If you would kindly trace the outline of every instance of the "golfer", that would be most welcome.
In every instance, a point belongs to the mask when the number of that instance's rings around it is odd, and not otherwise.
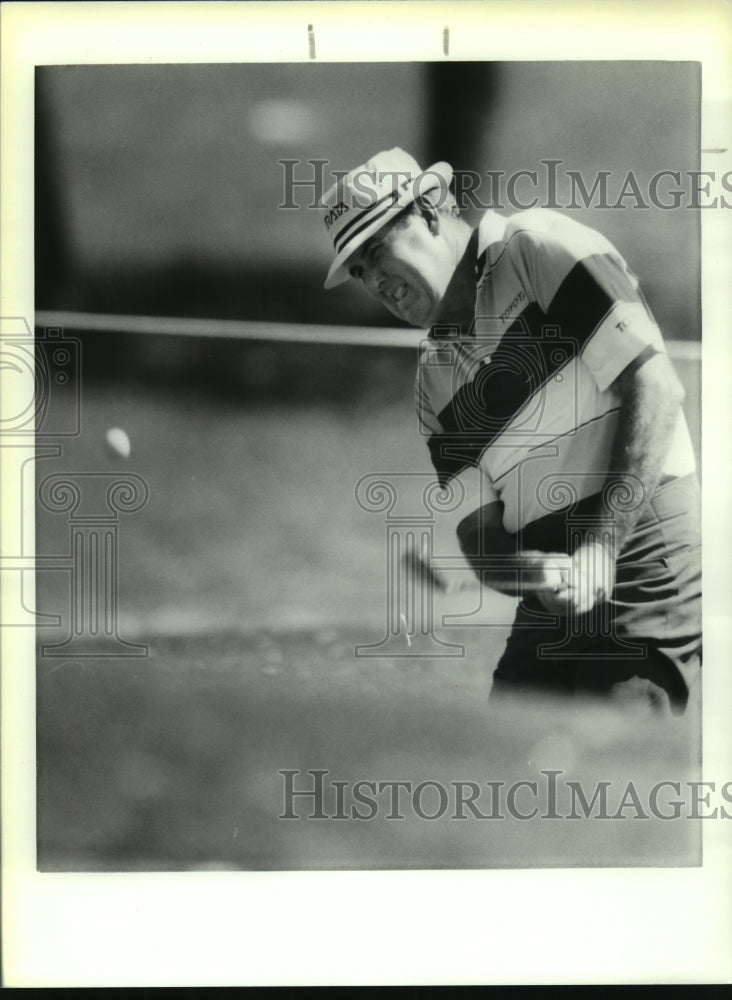
[[[488,210],[474,230],[461,218],[450,190],[453,169],[442,161],[423,171],[411,155],[396,147],[380,153],[342,177],[326,196],[325,227],[335,253],[325,284],[328,289],[351,278],[399,318],[428,332],[417,373],[416,396],[420,425],[440,484],[468,498],[467,514],[456,528],[461,551],[483,585],[520,597],[510,638],[494,673],[491,702],[519,695],[593,696],[683,715],[701,665],[699,493],[692,447],[682,408],[684,394],[637,279],[616,249],[599,233],[556,211],[533,209],[507,217]],[[447,589],[450,575],[433,572]]]

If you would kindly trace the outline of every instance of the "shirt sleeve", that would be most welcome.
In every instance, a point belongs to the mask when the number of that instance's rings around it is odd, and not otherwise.
[[[535,302],[546,316],[546,325],[557,330],[560,339],[573,341],[573,350],[588,367],[599,389],[603,392],[642,352],[662,352],[664,348],[662,336],[640,290],[638,281],[623,259],[607,240],[587,227],[567,223],[548,233],[526,232],[519,234],[517,252]]]

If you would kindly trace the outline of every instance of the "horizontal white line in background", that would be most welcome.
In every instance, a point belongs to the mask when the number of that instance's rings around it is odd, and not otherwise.
[[[85,313],[62,311],[40,311],[36,313],[36,327],[99,332],[204,337],[304,343],[417,349],[427,335],[425,331],[400,328],[366,327],[238,320],[163,317]],[[702,347],[697,341],[666,341],[670,356],[676,360],[699,361]]]

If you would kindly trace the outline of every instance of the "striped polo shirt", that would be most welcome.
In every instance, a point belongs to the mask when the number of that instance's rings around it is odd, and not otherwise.
[[[534,209],[504,218],[489,210],[472,236],[467,252],[476,262],[475,322],[469,332],[445,323],[434,327],[420,357],[415,393],[420,423],[440,484],[457,486],[463,498],[461,517],[487,503],[502,501],[504,529],[513,534],[602,492],[608,473],[621,400],[611,385],[633,360],[665,350],[661,333],[643,297],[636,278],[616,249],[599,233],[552,210]],[[677,477],[694,471],[694,455],[685,419],[679,412],[662,474]]]

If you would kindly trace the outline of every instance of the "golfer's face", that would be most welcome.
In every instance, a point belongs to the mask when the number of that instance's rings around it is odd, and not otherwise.
[[[384,227],[354,253],[349,264],[349,272],[354,279],[362,281],[368,293],[382,303],[395,315],[415,327],[427,327],[446,286],[445,276],[439,253],[438,240],[420,214],[412,213],[400,219],[399,223]]]

